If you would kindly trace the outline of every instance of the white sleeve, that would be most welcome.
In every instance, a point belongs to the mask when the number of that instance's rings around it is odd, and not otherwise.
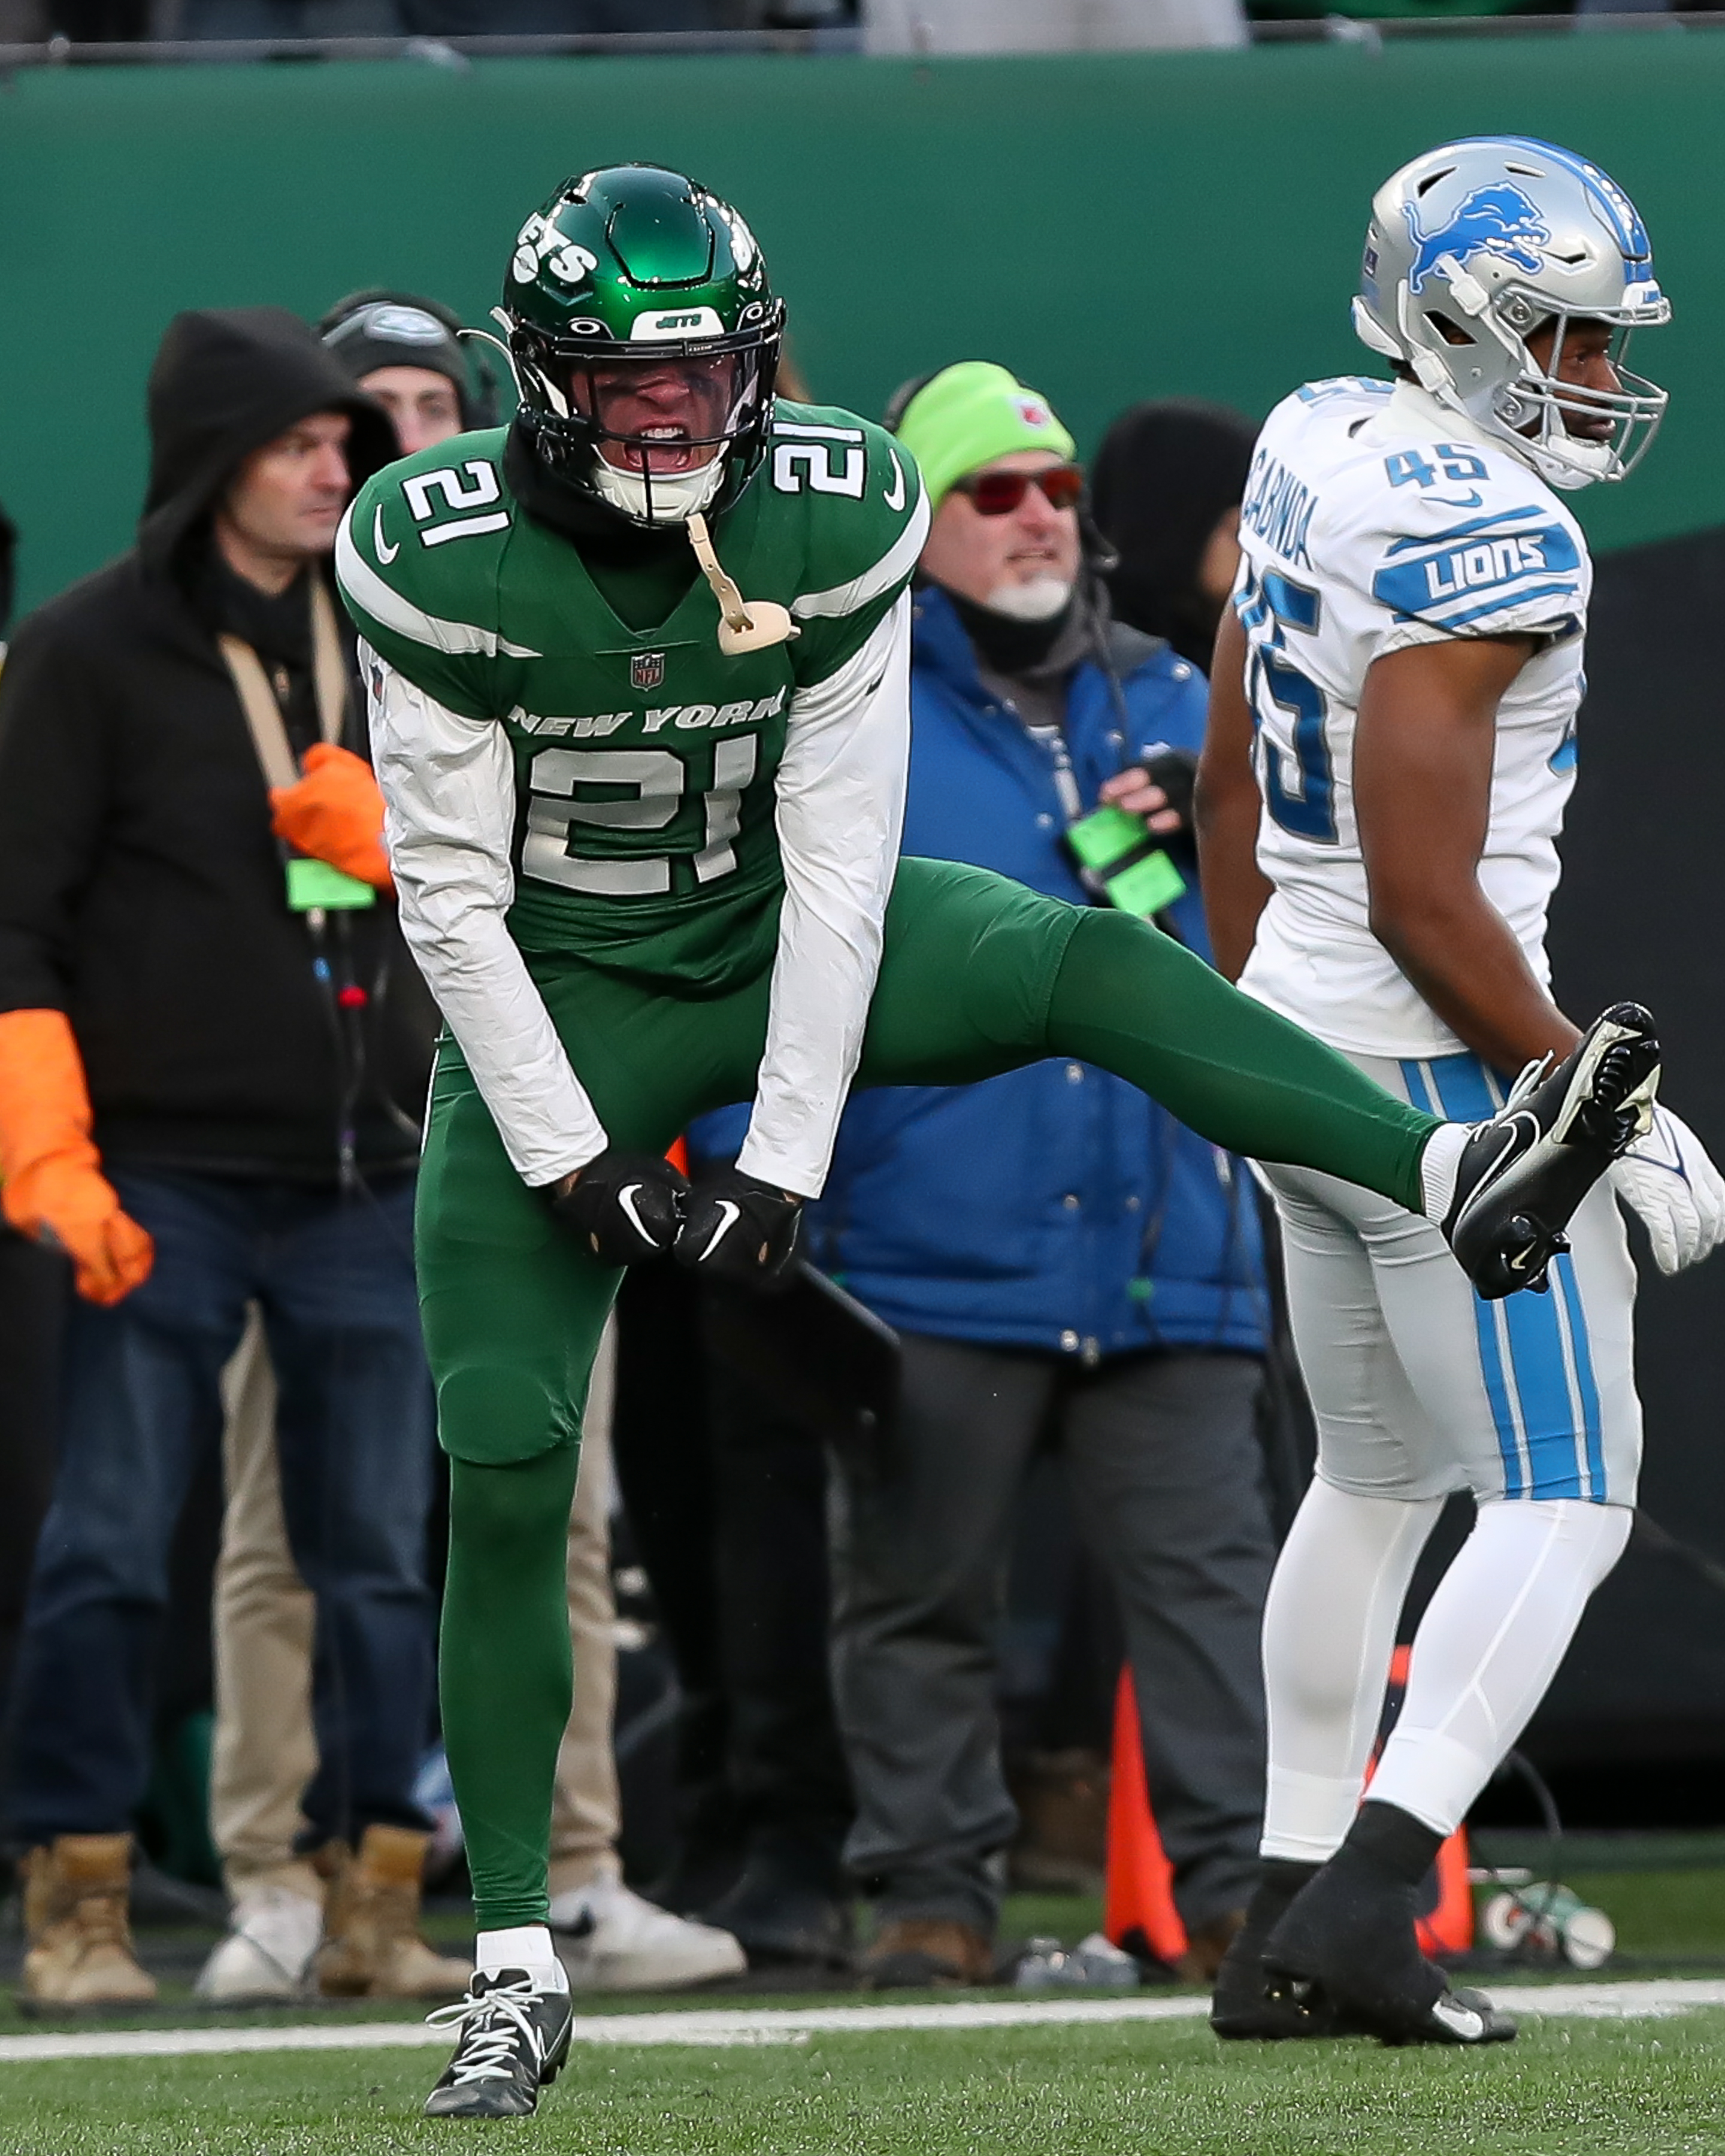
[[[896,871],[903,819],[909,748],[909,594],[904,595],[852,660],[821,683],[798,690],[791,703],[786,750],[776,776],[777,824],[786,886],[771,987],[766,1040],[750,1127],[737,1163],[743,1172],[802,1197],[818,1197],[828,1172],[839,1122],[859,1058],[880,957],[884,917]]]
[[[370,691],[370,735],[374,767],[385,802],[385,834],[405,939],[468,1064],[516,1170],[530,1186],[548,1185],[604,1150],[607,1133],[575,1074],[505,919],[515,892],[510,850],[515,816],[514,773],[507,737],[500,724],[452,713],[367,650],[362,654]]]
[[[1584,623],[1590,577],[1580,536],[1559,507],[1523,475],[1511,487],[1494,475],[1472,488],[1468,515],[1437,496],[1374,504],[1373,528],[1343,541],[1343,547],[1358,544],[1372,600],[1384,611],[1374,624],[1372,656],[1379,657],[1414,644],[1454,639],[1527,636],[1546,646],[1579,634]]]

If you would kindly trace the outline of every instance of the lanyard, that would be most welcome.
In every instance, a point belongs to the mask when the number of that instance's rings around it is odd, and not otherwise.
[[[267,785],[273,788],[291,788],[301,778],[279,703],[255,651],[239,637],[223,633],[218,640],[246,719],[258,762]],[[339,743],[346,715],[347,679],[333,603],[321,578],[313,575],[311,598],[313,647],[313,679],[321,737],[326,743]],[[372,887],[323,862],[309,857],[288,857],[285,865],[289,906],[305,915],[315,935],[321,934],[326,910],[371,906],[376,901]]]
[[[243,710],[261,770],[269,787],[281,788],[295,785],[301,775],[288,738],[281,710],[255,651],[239,637],[223,633],[218,640]],[[322,579],[313,571],[311,598],[313,643],[313,677],[321,739],[329,743],[339,742],[343,729],[347,697],[347,675],[332,601]]]

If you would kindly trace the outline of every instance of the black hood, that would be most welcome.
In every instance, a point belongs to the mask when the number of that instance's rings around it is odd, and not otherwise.
[[[357,391],[347,371],[308,325],[285,309],[258,308],[184,311],[170,322],[152,366],[148,385],[148,420],[151,439],[151,478],[138,531],[139,551],[147,567],[162,570],[176,562],[187,540],[198,532],[242,461],[300,420],[323,411],[345,412],[353,423],[347,455],[355,488],[398,454],[392,426],[382,408]]]
[[[1119,557],[1107,576],[1116,618],[1147,634],[1165,638],[1179,654],[1208,672],[1220,608],[1198,588],[1198,572],[1210,536],[1225,511],[1240,503],[1258,429],[1255,423],[1228,408],[1194,400],[1169,400],[1133,407],[1112,423],[1090,471],[1095,520]]]
[[[11,613],[14,591],[14,562],[17,535],[15,527],[3,510],[0,508],[0,637],[3,637]]]

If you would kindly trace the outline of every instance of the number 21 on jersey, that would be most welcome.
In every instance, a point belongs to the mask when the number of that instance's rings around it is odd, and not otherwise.
[[[1234,600],[1248,639],[1246,692],[1253,714],[1259,780],[1271,817],[1288,833],[1322,844],[1337,842],[1332,762],[1325,732],[1328,703],[1322,690],[1299,668],[1297,649],[1287,639],[1315,634],[1320,623],[1322,603],[1319,593],[1272,570],[1259,579],[1252,572]]]

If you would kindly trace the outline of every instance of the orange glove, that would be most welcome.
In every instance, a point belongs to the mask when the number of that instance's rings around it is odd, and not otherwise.
[[[302,764],[305,775],[293,786],[270,789],[274,832],[302,851],[384,891],[393,890],[382,839],[383,801],[371,768],[361,757],[333,744],[320,743],[308,752]]]
[[[100,1172],[100,1155],[91,1138],[92,1116],[81,1060],[69,1019],[59,1010],[33,1009],[0,1014],[0,1199],[8,1221],[35,1240],[63,1249],[74,1259],[79,1293],[104,1307],[116,1303],[149,1277],[155,1250],[151,1236],[122,1211],[116,1192]]]

